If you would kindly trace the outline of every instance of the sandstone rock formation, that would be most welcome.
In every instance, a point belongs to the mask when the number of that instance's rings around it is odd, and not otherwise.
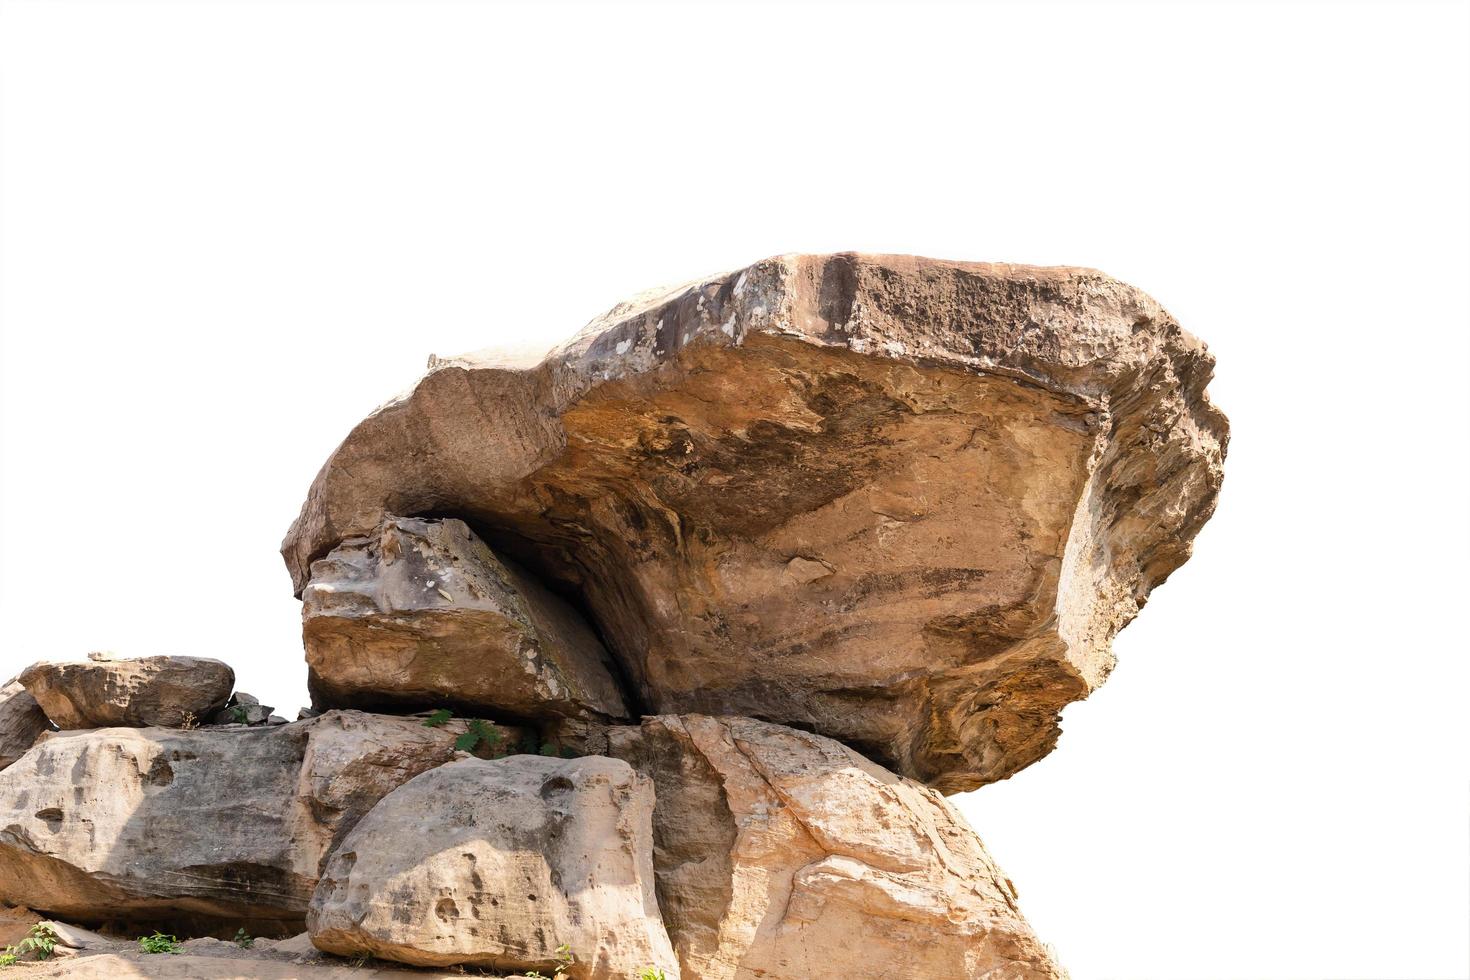
[[[610,753],[652,776],[656,785],[654,836],[659,902],[685,976],[709,980],[913,977],[1055,978],[1063,974],[1016,909],[1014,889],[955,810],[935,791],[887,771],[831,739],[745,718],[662,716],[610,731]]]
[[[570,761],[519,756],[497,761],[463,760],[426,772],[389,794],[347,836],[334,855],[312,901],[309,925],[316,946],[342,955],[367,954],[422,966],[472,965],[507,971],[537,970],[549,975],[561,967],[572,980],[624,980],[651,966],[663,969],[670,980],[679,975],[654,895],[651,820],[654,800],[651,782],[620,761],[598,757]]]
[[[27,668],[19,678],[57,728],[70,730],[118,726],[134,727],[177,726],[190,722],[200,722],[225,704],[234,686],[234,671],[225,663],[212,659],[177,656],[156,656],[136,659],[93,659],[85,662],[37,663]]]
[[[0,685],[0,771],[9,766],[24,754],[34,744],[41,733],[49,728],[47,718],[32,695],[26,691],[17,678]]]
[[[362,421],[325,463],[282,547],[298,591],[307,590],[319,561],[341,547],[355,553],[390,514],[457,516],[498,552],[521,561],[550,588],[576,596],[633,686],[624,700],[644,711],[752,715],[834,736],[887,766],[950,793],[1006,777],[1054,747],[1059,709],[1098,686],[1112,667],[1110,640],[1182,561],[1216,501],[1228,426],[1205,394],[1214,360],[1149,296],[1094,271],[845,254],[776,257],[727,276],[642,296],[616,307],[534,366],[479,356],[434,361],[415,389]]]
[[[548,714],[621,719],[628,714],[603,646],[577,612],[514,565],[496,557],[460,520],[419,520],[389,517],[369,537],[346,540],[313,564],[303,599],[304,633],[313,702],[318,706],[446,705],[532,719]]]
[[[309,721],[274,727],[193,730],[120,728],[56,733],[0,774],[0,900],[89,925],[113,921],[201,933],[245,927],[261,935],[299,930],[322,864],[333,846],[383,795],[417,774],[456,757],[453,742],[463,723],[430,729],[415,719],[332,712]]]
[[[426,378],[359,424],[323,466],[282,548],[302,603],[312,705],[291,725],[241,691],[226,664],[184,657],[33,666],[0,694],[0,926],[20,936],[42,914],[132,936],[155,927],[184,936],[283,936],[309,926],[311,937],[243,946],[195,937],[179,957],[155,956],[96,935],[35,976],[345,977],[365,955],[422,967],[561,973],[569,980],[625,980],[653,968],[670,980],[859,980],[870,977],[1055,980],[1065,974],[1019,914],[1015,890],[943,795],[1006,777],[1052,750],[1060,710],[1107,678],[1113,637],[1182,561],[1215,503],[1229,430],[1205,392],[1214,361],[1153,299],[1098,272],[846,254],[779,258],[619,305],[535,365],[478,355],[432,361]]]

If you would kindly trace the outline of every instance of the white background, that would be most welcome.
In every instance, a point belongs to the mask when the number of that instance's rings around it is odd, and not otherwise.
[[[3,475],[0,479],[0,679],[38,658],[188,653],[230,660],[245,688],[292,716],[305,697],[297,606],[276,548],[320,462],[361,415],[414,380],[428,353],[560,340],[625,294],[789,251],[886,250],[954,258],[1096,266],[1149,290],[1219,356],[1214,395],[1235,428],[1219,510],[1185,565],[1115,643],[1121,666],[1091,701],[1068,708],[1060,750],[1019,776],[959,801],[1021,891],[1024,912],[1080,979],[1104,978],[1464,977],[1470,975],[1467,720],[1467,267],[1470,263],[1470,21],[1464,5],[718,6],[13,2],[0,12]]]

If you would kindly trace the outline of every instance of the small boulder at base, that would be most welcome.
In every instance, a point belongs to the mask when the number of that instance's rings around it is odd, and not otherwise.
[[[117,728],[54,733],[0,774],[0,900],[81,924],[124,923],[134,929],[231,935],[238,926],[258,936],[304,929],[306,909],[321,868],[335,843],[385,794],[420,773],[458,757],[453,741],[465,728],[463,721],[427,729],[421,720],[350,712],[330,712],[305,722],[256,728],[150,729]]]
[[[264,725],[272,720],[274,707],[261,704],[258,699],[248,693],[236,691],[231,697],[226,705],[207,719],[206,723],[212,725]]]
[[[18,680],[12,680],[0,686],[0,770],[8,767],[33,746],[41,734],[49,728],[47,717],[35,699]]]
[[[83,662],[39,662],[27,668],[18,678],[53,723],[62,730],[114,727],[172,727],[203,722],[226,703],[234,686],[234,672],[226,663],[214,659],[179,656],[154,656],[135,659],[94,659]]]
[[[871,977],[1007,980],[1053,980],[1066,976],[1021,916],[1012,885],[991,860],[980,840],[938,792],[887,771],[831,739],[747,718],[661,716],[609,732],[610,752],[653,776],[658,796],[654,816],[655,863],[661,907],[685,976],[709,980],[854,980]]]
[[[421,966],[477,966],[504,972],[563,971],[573,980],[625,980],[653,967],[672,980],[680,977],[655,897],[651,822],[654,799],[652,782],[621,761],[605,757],[560,760],[533,756],[516,756],[495,761],[463,760],[429,771],[389,794],[347,835],[331,859],[311,903],[308,925],[317,948],[344,956],[368,955]]]
[[[469,709],[489,709],[529,719],[544,716],[622,718],[629,714],[609,668],[610,656],[580,614],[515,565],[496,556],[462,521],[387,517],[373,535],[345,541],[313,564],[303,603],[304,637],[314,706],[378,708],[387,705],[447,705]]]

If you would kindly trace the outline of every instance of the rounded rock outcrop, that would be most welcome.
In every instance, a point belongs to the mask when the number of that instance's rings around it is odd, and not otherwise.
[[[653,967],[672,980],[680,975],[654,894],[652,825],[653,783],[623,761],[602,757],[563,760],[523,755],[497,760],[463,760],[426,772],[388,795],[343,839],[314,894],[307,923],[316,947],[345,956],[369,955],[419,966],[476,966],[506,972],[564,973],[571,980],[625,980]]]
[[[235,677],[232,668],[216,659],[180,656],[158,656],[118,660],[95,654],[91,660],[76,662],[42,662],[31,665],[18,678],[58,729],[71,730],[111,727],[172,727],[200,723],[224,706],[232,693]]]

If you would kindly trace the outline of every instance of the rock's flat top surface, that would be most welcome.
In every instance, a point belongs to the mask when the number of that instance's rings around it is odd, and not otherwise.
[[[576,596],[631,684],[628,700],[646,711],[752,715],[830,734],[900,772],[952,792],[1013,774],[1054,747],[1059,710],[1099,685],[1112,667],[1111,638],[1189,553],[1193,537],[1215,507],[1228,427],[1205,393],[1214,361],[1152,298],[1096,271],[842,254],[776,257],[722,277],[641,296],[615,308],[535,365],[505,363],[487,355],[435,360],[415,389],[362,421],[325,463],[282,547],[298,591],[307,586],[312,562],[394,514],[460,517],[493,548],[525,563],[551,587]]]
[[[20,681],[58,728],[69,730],[122,726],[133,727],[170,726],[200,723],[224,706],[234,686],[234,671],[225,663],[216,659],[178,656],[156,656],[133,659],[95,659],[77,662],[44,662],[31,665],[20,676]]]

